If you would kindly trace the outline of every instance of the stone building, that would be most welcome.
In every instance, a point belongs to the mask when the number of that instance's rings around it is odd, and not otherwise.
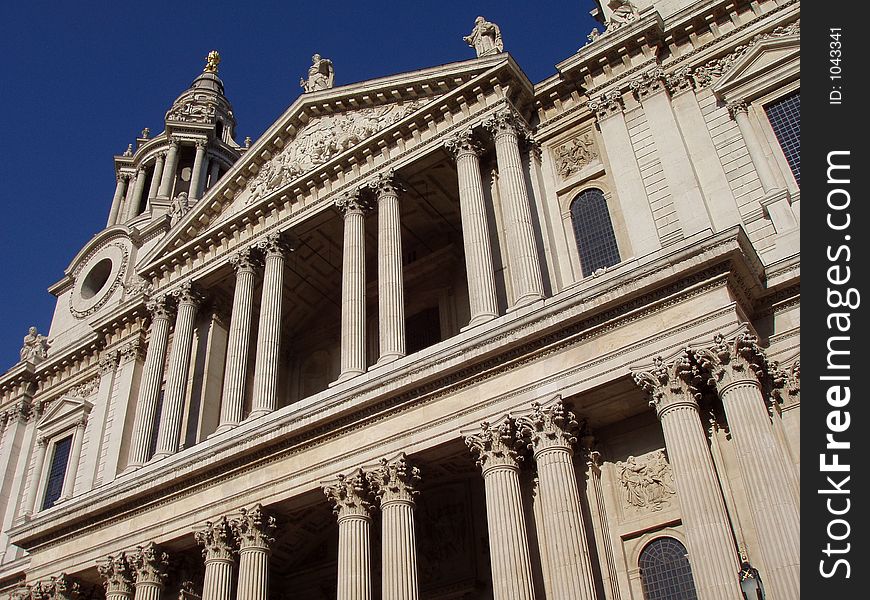
[[[527,80],[496,23],[479,18],[467,38],[470,60],[334,87],[332,62],[316,55],[300,96],[256,142],[236,143],[234,113],[218,74],[218,54],[166,112],[164,132],[143,136],[115,162],[117,185],[105,227],[79,252],[51,291],[58,299],[49,333],[29,332],[18,363],[1,377],[0,597],[33,600],[533,599],[738,599],[742,579],[762,582],[769,600],[799,598],[799,3],[793,0],[614,0],[593,10],[603,28],[539,84]]]

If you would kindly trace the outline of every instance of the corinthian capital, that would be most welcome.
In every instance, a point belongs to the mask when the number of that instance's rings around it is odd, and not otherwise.
[[[394,170],[391,169],[383,173],[378,174],[373,180],[365,185],[374,192],[378,200],[387,195],[396,195],[401,191],[405,191],[405,188],[397,181]]]
[[[130,564],[131,560],[125,553],[122,552],[117,555],[110,555],[105,558],[103,562],[98,565],[98,571],[102,578],[107,594],[113,593],[132,594],[134,581],[134,574]]]
[[[459,132],[445,141],[445,148],[457,159],[462,156],[469,155],[479,156],[481,152],[481,148],[475,139],[472,128],[468,128]]]
[[[612,90],[602,94],[595,99],[589,101],[588,106],[595,114],[598,121],[604,120],[614,115],[623,113],[624,105],[622,95],[619,90]]]
[[[697,400],[700,394],[698,390],[700,379],[697,370],[691,362],[688,352],[684,352],[667,363],[660,356],[655,358],[651,367],[643,367],[636,370],[632,369],[635,382],[649,395],[650,406],[656,409],[659,419],[671,409],[681,406],[690,406],[697,409]]]
[[[629,83],[630,88],[637,96],[640,102],[652,95],[665,90],[665,75],[664,70],[660,67],[655,67]]]
[[[164,552],[160,551],[154,542],[150,542],[146,545],[137,547],[135,555],[131,559],[130,563],[133,569],[137,583],[147,583],[156,584],[162,586],[165,582],[168,576],[167,570],[169,562],[168,555]]]
[[[169,320],[174,312],[167,295],[162,294],[149,300],[146,305],[146,309],[151,313],[152,321],[160,319],[164,319]]]
[[[172,296],[176,298],[178,305],[186,305],[199,306],[203,300],[203,296],[198,286],[190,281],[186,281],[171,292]]]
[[[409,464],[403,452],[399,457],[392,461],[382,459],[378,468],[372,472],[368,474],[369,483],[382,505],[392,502],[403,502],[412,503],[414,498],[419,493],[416,488],[420,481],[420,469]]]
[[[261,505],[257,504],[250,510],[240,509],[240,517],[232,521],[231,526],[240,550],[248,548],[259,548],[266,549],[275,541],[273,536],[276,526],[275,518],[266,514],[263,510]]]
[[[694,89],[694,81],[692,69],[689,67],[681,67],[672,73],[665,76],[665,84],[670,94],[674,96],[684,92],[689,91]]]
[[[372,509],[371,494],[368,479],[362,469],[358,469],[350,475],[338,475],[336,482],[323,486],[324,493],[334,506],[333,510],[339,521],[348,517],[361,517],[366,518],[370,517]]]
[[[47,584],[43,583],[42,592],[46,595],[49,600],[77,600],[80,596],[80,584],[72,579],[66,573],[62,573],[55,577],[51,577]]]
[[[235,549],[235,537],[231,525],[226,517],[222,517],[216,522],[207,521],[204,528],[195,532],[195,539],[197,543],[203,547],[203,556],[206,561],[215,560],[232,560]]]
[[[764,351],[758,344],[758,338],[746,332],[742,332],[728,339],[723,334],[717,334],[711,346],[693,350],[694,357],[707,379],[707,383],[722,392],[729,384],[748,381],[754,384],[760,384],[769,371],[769,365]]]
[[[511,108],[504,108],[490,115],[482,124],[485,129],[489,130],[495,139],[507,134],[514,135],[518,137],[526,137],[528,133],[528,128],[520,117]]]
[[[569,450],[577,441],[580,430],[580,425],[573,413],[565,407],[559,395],[545,407],[536,401],[532,405],[532,412],[528,414],[517,416],[516,425],[522,439],[528,443],[528,447],[536,454],[549,449],[557,448]]]
[[[504,417],[497,425],[493,426],[488,422],[482,421],[479,432],[465,435],[465,443],[477,458],[477,465],[481,467],[483,473],[497,467],[518,468],[522,458],[519,452],[522,448],[522,441],[517,439],[515,423],[510,417]]]
[[[355,189],[347,192],[343,195],[335,199],[336,206],[345,218],[351,214],[360,214],[364,215],[371,211],[371,206],[368,201],[362,198],[359,190]]]
[[[271,233],[257,241],[252,245],[266,257],[273,256],[285,256],[293,250],[285,236],[280,233]]]
[[[732,119],[737,119],[737,115],[741,113],[748,114],[748,103],[744,101],[735,101],[727,104],[727,108],[730,115]]]
[[[259,265],[259,262],[255,256],[252,248],[243,248],[230,257],[229,261],[237,272],[247,271],[248,272],[254,272]]]

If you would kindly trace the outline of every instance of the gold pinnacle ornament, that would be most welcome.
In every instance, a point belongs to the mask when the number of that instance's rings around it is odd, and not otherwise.
[[[217,73],[219,64],[221,59],[219,54],[217,50],[213,50],[208,53],[206,60],[206,65],[203,72]]]

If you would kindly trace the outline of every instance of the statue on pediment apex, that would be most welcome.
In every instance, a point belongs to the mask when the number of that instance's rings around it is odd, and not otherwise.
[[[470,46],[475,49],[477,57],[484,57],[502,52],[504,48],[500,28],[494,23],[487,21],[483,16],[478,16],[475,20],[475,24],[471,33],[462,39]]]
[[[20,351],[20,360],[35,363],[39,362],[47,358],[48,352],[48,339],[44,336],[40,334],[35,326],[31,326],[23,340],[23,345]]]
[[[300,79],[300,85],[305,92],[310,92],[332,88],[334,84],[334,68],[331,60],[323,58],[318,54],[314,54],[312,58],[312,64],[308,71],[308,79]]]

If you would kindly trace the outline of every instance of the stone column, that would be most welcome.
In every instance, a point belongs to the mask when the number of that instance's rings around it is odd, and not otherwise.
[[[789,475],[771,423],[760,380],[768,376],[768,361],[755,336],[743,332],[729,339],[717,334],[713,346],[695,351],[696,359],[717,390],[722,401],[742,474],[751,514],[758,534],[758,543],[766,568],[762,578],[771,598],[800,598],[800,517],[792,492],[793,482]]]
[[[236,271],[235,286],[224,374],[220,419],[215,435],[235,426],[242,421],[244,408],[246,378],[247,380],[253,297],[257,265],[251,250],[246,248],[240,251],[229,259]]]
[[[148,200],[149,202],[157,196],[163,173],[167,152],[163,151],[156,154],[155,165],[150,184],[148,194]]]
[[[215,185],[219,178],[220,163],[217,157],[213,156],[210,161],[209,168],[209,177],[208,186],[209,188]]]
[[[336,200],[336,205],[343,215],[344,219],[343,264],[342,268],[341,369],[339,381],[364,373],[366,369],[366,354],[365,350],[366,338],[365,217],[371,207],[360,198],[359,191],[355,190]]]
[[[492,319],[498,316],[498,309],[492,252],[486,215],[485,199],[479,161],[480,147],[474,142],[472,129],[466,129],[447,141],[445,146],[455,156],[459,188],[460,207],[471,317],[467,327],[472,327]]]
[[[403,190],[396,181],[394,172],[391,170],[378,176],[369,186],[375,193],[377,200],[378,222],[378,279],[379,339],[380,353],[378,364],[390,362],[406,355],[405,320],[405,312],[403,286],[403,261],[401,232],[400,209],[398,193]]]
[[[337,600],[371,600],[372,594],[370,546],[370,532],[372,507],[369,487],[366,476],[361,468],[349,476],[339,475],[336,483],[328,485],[323,488],[327,497],[333,504],[339,527]]]
[[[66,472],[63,482],[61,493],[58,499],[59,502],[67,500],[73,496],[75,483],[81,459],[82,449],[87,421],[87,417],[83,416],[76,421]]]
[[[159,600],[167,578],[168,555],[158,549],[154,543],[150,542],[145,546],[137,547],[136,554],[132,557],[131,564],[134,570],[135,584],[134,600]]]
[[[239,548],[239,571],[237,595],[237,600],[267,600],[268,596],[269,568],[270,546],[274,541],[273,534],[276,526],[274,517],[268,515],[262,510],[262,505],[258,504],[250,510],[241,509],[239,518],[233,520],[231,525]]]
[[[382,526],[382,600],[415,600],[419,597],[414,513],[415,505],[414,498],[418,493],[416,487],[421,479],[419,469],[409,464],[404,453],[393,461],[382,459],[379,467],[369,475],[369,480],[380,502]]]
[[[136,172],[134,188],[126,209],[125,221],[129,221],[138,216],[139,212],[138,210],[143,197],[146,180],[145,171],[143,167],[139,167]]]
[[[139,467],[147,462],[155,421],[155,415],[162,381],[168,341],[170,320],[172,312],[165,296],[160,296],[151,300],[147,305],[152,317],[149,342],[140,383],[140,387],[133,427],[128,463],[128,467]]]
[[[532,413],[517,417],[517,426],[523,439],[528,441],[537,465],[538,477],[538,492],[544,524],[543,538],[549,563],[547,571],[552,579],[552,588],[556,598],[570,598],[578,600],[596,600],[596,593],[587,537],[581,511],[581,501],[573,461],[573,446],[577,440],[579,425],[573,413],[564,407],[560,396],[545,407],[533,402]]]
[[[235,562],[234,555],[236,551],[234,534],[226,517],[221,517],[216,523],[206,522],[205,528],[195,532],[196,542],[203,547],[203,553],[205,569],[202,594],[202,600],[232,600],[233,571]]]
[[[510,109],[504,109],[489,117],[483,124],[493,134],[499,175],[499,187],[504,215],[511,279],[515,297],[512,308],[516,308],[544,297],[541,268],[536,245],[529,199],[524,177],[519,145],[519,135],[522,126],[517,116]]]
[[[519,457],[516,450],[519,446],[513,422],[507,417],[494,427],[486,422],[482,423],[480,432],[464,434],[465,444],[477,455],[484,479],[494,600],[534,600],[534,589],[530,555],[520,485]]]
[[[745,144],[751,160],[761,182],[763,190],[766,194],[778,191],[778,185],[774,174],[768,162],[764,150],[755,133],[748,115],[749,103],[743,101],[729,102],[727,106],[731,118],[735,120]]]
[[[675,118],[669,95],[666,90],[664,69],[657,66],[629,84],[643,107],[647,122],[656,145],[660,150],[658,154],[663,172],[665,176],[683,236],[687,237],[706,230],[712,231],[712,226],[706,202]]]
[[[205,160],[207,140],[197,140],[196,145],[195,158],[191,176],[189,198],[193,201],[198,200],[202,195],[202,190],[206,175],[205,168]]]
[[[119,212],[127,190],[128,183],[130,179],[130,175],[127,173],[119,173],[116,178],[116,187],[111,206],[109,216],[107,222],[107,227],[117,224]]]
[[[698,379],[687,355],[684,354],[667,364],[658,356],[652,366],[634,372],[634,381],[650,395],[650,405],[655,408],[663,429],[667,454],[673,470],[694,580],[700,600],[742,600],[736,574],[739,569],[732,531],[696,401]]]
[[[105,595],[105,600],[132,600],[134,591],[134,574],[130,563],[131,559],[123,552],[115,556],[111,555],[107,556],[103,563],[98,565],[98,571],[104,581]]]
[[[589,108],[594,112],[603,140],[609,166],[614,175],[613,179],[634,256],[641,257],[661,248],[661,244],[650,204],[625,120],[622,96],[618,90],[613,90],[589,102]]]
[[[165,164],[158,190],[157,196],[163,199],[169,199],[174,182],[177,168],[178,158],[179,142],[175,139],[170,138],[169,147]]]
[[[36,438],[36,448],[30,480],[24,510],[25,517],[28,518],[34,514],[35,510],[38,490],[41,486],[42,477],[47,449],[47,441],[43,435]]]
[[[253,402],[250,418],[255,418],[274,411],[277,405],[281,333],[281,319],[283,300],[283,280],[285,261],[290,249],[282,239],[281,234],[274,233],[256,243],[255,247],[263,253],[265,262],[260,310],[253,390]]]
[[[177,298],[177,312],[172,347],[170,353],[156,450],[153,458],[158,459],[176,453],[179,449],[183,411],[191,359],[192,342],[197,311],[202,299],[201,294],[189,280],[171,293]]]

